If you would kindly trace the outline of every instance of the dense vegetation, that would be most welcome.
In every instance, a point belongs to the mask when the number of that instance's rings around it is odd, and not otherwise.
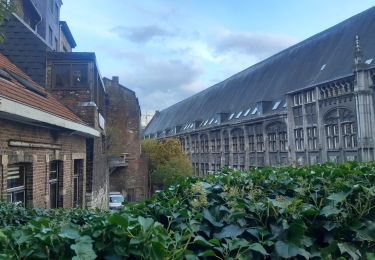
[[[265,259],[296,258],[335,259],[341,257],[355,259],[375,259],[375,163],[358,163],[354,162],[336,165],[329,164],[300,168],[285,167],[281,168],[252,169],[247,172],[238,172],[227,169],[203,179],[192,177],[181,180],[178,185],[172,186],[144,203],[127,204],[122,211],[111,213],[100,211],[76,210],[61,210],[51,211],[36,209],[25,209],[19,206],[0,203],[0,259],[40,258],[61,259],[92,259],[96,257],[110,259],[195,259],[199,258],[216,259]]]
[[[187,156],[181,149],[181,144],[179,139],[173,138],[168,138],[160,140],[152,139],[146,139],[142,141],[141,145],[142,149],[142,153],[148,158],[149,162],[149,168],[151,179],[151,184],[152,188],[158,188],[167,187],[175,182],[177,178],[182,177],[192,176],[193,172],[192,165]]]

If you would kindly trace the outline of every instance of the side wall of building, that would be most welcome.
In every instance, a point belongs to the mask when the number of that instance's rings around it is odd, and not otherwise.
[[[148,179],[147,174],[148,170],[145,162],[140,153],[140,126],[141,112],[137,97],[133,91],[120,85],[118,77],[113,77],[113,80],[104,79],[107,91],[107,118],[107,147],[110,162],[123,155],[125,160],[125,165],[121,167],[112,167],[110,170],[110,187],[111,191],[121,191],[130,201],[141,200],[148,196]]]

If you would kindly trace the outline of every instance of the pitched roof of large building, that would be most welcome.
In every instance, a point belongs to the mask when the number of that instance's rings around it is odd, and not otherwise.
[[[0,54],[0,97],[20,105],[19,109],[25,107],[29,108],[30,116],[26,115],[25,120],[31,120],[37,122],[33,116],[33,111],[40,111],[44,113],[40,114],[46,117],[41,119],[41,124],[49,124],[67,128],[74,127],[71,129],[91,135],[96,135],[96,132],[89,127],[76,115],[70,110],[58,101],[42,87],[36,83],[27,75],[4,56],[5,55]],[[58,117],[66,121],[56,123],[56,118],[58,121]],[[48,121],[48,115],[52,116],[53,121]],[[17,107],[15,107],[13,111],[17,111]],[[23,117],[18,115],[17,118],[21,118]],[[4,112],[1,108],[0,112]]]
[[[293,46],[286,49],[234,75],[227,79],[157,113],[145,129],[144,135],[154,134],[165,129],[188,124],[198,120],[202,121],[209,120],[218,113],[238,113],[255,107],[257,101],[278,101],[284,99],[286,93],[353,75],[353,61],[355,37],[359,35],[364,56],[370,66],[375,66],[375,6],[369,9],[346,20]]]

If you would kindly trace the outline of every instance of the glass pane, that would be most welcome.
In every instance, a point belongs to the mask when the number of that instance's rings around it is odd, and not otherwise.
[[[88,81],[88,65],[86,64],[80,64],[78,65],[72,65],[72,74],[73,86],[78,87],[87,87]]]
[[[73,181],[74,183],[74,188],[73,193],[74,191],[73,198],[73,206],[75,206],[79,205],[78,198],[78,189],[79,185],[78,181],[78,177],[74,177]]]
[[[58,191],[58,186],[56,182],[55,183],[51,183],[50,186],[50,208],[57,208]]]
[[[55,64],[54,67],[55,85],[55,87],[71,87],[70,78],[70,65],[60,64]]]
[[[24,167],[22,166],[14,166],[12,167],[8,167],[7,182],[7,187],[8,189],[20,187],[24,187],[25,183],[25,176]]]
[[[49,180],[54,180],[58,178],[58,162],[56,161],[52,161],[50,164],[50,169]]]
[[[24,204],[25,204],[25,191],[23,190],[15,192],[14,191],[12,198],[12,202],[20,202]]]

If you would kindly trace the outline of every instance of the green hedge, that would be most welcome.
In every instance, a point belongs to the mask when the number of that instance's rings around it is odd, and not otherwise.
[[[0,203],[0,259],[46,258],[55,259],[126,259],[249,259],[310,258],[375,259],[375,163],[362,163],[352,162],[341,164],[328,164],[297,168],[290,167],[255,169],[243,172],[226,169],[202,179],[195,177],[183,179],[177,184],[142,203],[128,204],[121,211],[112,213],[101,211],[77,210],[54,210],[26,209],[15,205]]]

